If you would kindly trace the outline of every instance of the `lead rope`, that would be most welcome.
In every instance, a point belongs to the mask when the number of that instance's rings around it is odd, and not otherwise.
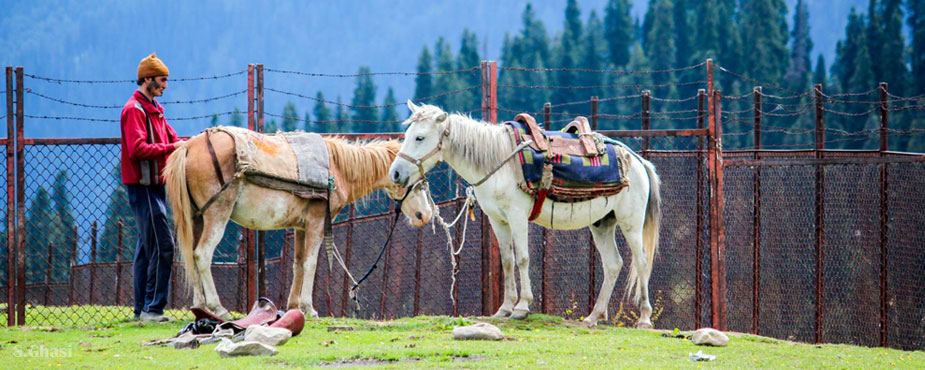
[[[439,208],[433,200],[429,191],[426,192],[428,200],[434,216],[435,224],[439,224],[443,228],[447,238],[447,247],[450,252],[450,259],[452,266],[452,280],[449,292],[454,308],[456,305],[456,301],[452,294],[455,287],[459,270],[457,265],[456,258],[463,249],[465,243],[467,224],[469,218],[465,218],[463,224],[462,236],[458,248],[454,248],[452,235],[450,229],[455,226],[463,215],[470,212],[471,206],[475,204],[476,198],[474,192],[474,187],[470,186],[466,188],[466,199],[461,210],[452,222],[448,223],[444,220],[440,214]],[[470,217],[474,218],[474,214]]]

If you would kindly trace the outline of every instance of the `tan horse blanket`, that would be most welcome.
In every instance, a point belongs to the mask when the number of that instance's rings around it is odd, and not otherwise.
[[[263,134],[239,127],[227,126],[208,128],[214,133],[220,131],[229,135],[234,139],[237,159],[235,172],[247,174],[251,182],[277,189],[285,183],[326,191],[329,186],[329,157],[327,148],[321,136],[315,133],[293,132],[270,134]],[[279,190],[294,190],[289,188]]]

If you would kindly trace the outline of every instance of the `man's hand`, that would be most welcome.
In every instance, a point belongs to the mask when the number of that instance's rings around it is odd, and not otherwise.
[[[177,141],[173,143],[173,147],[174,149],[178,149],[179,148],[185,144],[185,141]]]

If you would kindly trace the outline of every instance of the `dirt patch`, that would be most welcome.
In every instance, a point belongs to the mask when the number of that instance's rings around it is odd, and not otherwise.
[[[422,360],[418,358],[410,358],[403,360],[388,360],[366,359],[359,359],[345,360],[336,362],[319,364],[314,366],[329,368],[337,368],[357,366],[376,366],[396,364],[408,364],[420,362]],[[451,356],[452,362],[464,362],[481,361],[486,358],[483,356],[470,356],[466,357],[456,356]]]

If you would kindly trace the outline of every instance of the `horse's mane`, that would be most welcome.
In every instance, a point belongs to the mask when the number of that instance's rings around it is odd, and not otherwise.
[[[503,125],[498,125],[476,120],[462,114],[451,114],[448,119],[449,131],[449,136],[446,144],[453,154],[462,158],[478,171],[486,173],[503,160],[515,148],[510,139],[510,135]]]
[[[380,140],[352,143],[341,137],[324,137],[324,141],[333,160],[333,165],[337,167],[346,180],[354,186],[354,191],[360,196],[367,194],[375,190],[375,184],[387,175],[389,169],[401,146],[399,140],[392,140],[384,141]]]

